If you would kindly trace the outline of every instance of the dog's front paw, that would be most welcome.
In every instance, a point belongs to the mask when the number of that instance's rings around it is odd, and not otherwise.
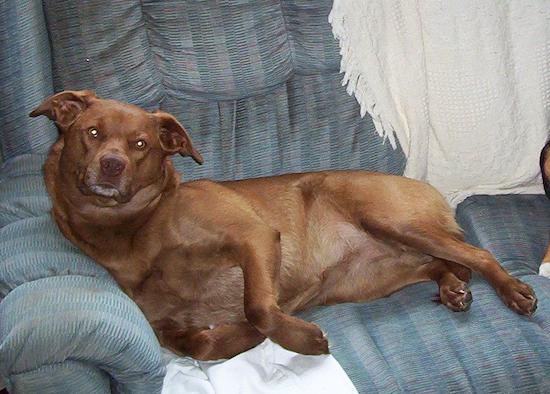
[[[327,338],[316,324],[310,323],[290,316],[286,316],[285,322],[281,327],[282,329],[270,336],[270,338],[288,350],[307,355],[320,355],[329,353],[328,342]]]
[[[324,334],[316,324],[304,322],[306,324],[288,335],[293,337],[294,346],[293,350],[299,353],[309,355],[316,355],[327,354],[329,353],[328,340]]]
[[[509,282],[498,291],[505,304],[513,310],[520,314],[531,316],[537,310],[537,298],[532,288],[528,285],[512,277]]]

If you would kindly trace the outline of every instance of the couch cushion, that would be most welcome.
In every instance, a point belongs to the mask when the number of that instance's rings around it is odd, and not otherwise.
[[[168,93],[175,91],[195,99],[224,100],[252,96],[284,83],[292,71],[290,48],[279,0],[170,1],[143,1],[143,11],[146,16],[151,44],[164,79],[164,85]]]
[[[232,102],[196,102],[169,95],[163,100],[162,108],[176,115],[190,133],[195,144],[206,160],[201,167],[188,158],[174,157],[176,166],[188,180],[205,177],[221,180],[274,175],[290,172],[318,171],[328,169],[363,169],[401,174],[406,161],[401,150],[394,150],[377,135],[370,117],[360,118],[358,114],[359,109],[355,100],[347,95],[340,83],[341,76],[336,74],[297,75],[290,79],[285,85],[265,94]]]
[[[494,196],[479,195],[468,198],[457,207],[456,215],[459,223],[464,230],[468,241],[475,245],[488,249],[505,268],[513,275],[518,276],[536,274],[549,241],[550,219],[550,201],[543,195],[498,195]]]
[[[43,2],[52,48],[54,85],[56,91],[64,90],[95,89],[100,96],[121,100],[142,106],[149,109],[157,108],[161,97],[161,81],[151,53],[143,19],[140,0],[88,1],[49,1]]]
[[[0,174],[0,299],[6,297],[8,293],[24,283],[44,278],[67,275],[77,275],[102,278],[114,284],[113,280],[104,268],[96,264],[74,246],[61,234],[50,213],[51,204],[43,181],[42,166],[46,155],[22,155],[5,163]]]
[[[103,392],[108,375],[112,378],[116,388],[115,393],[149,394],[159,393],[165,371],[159,344],[151,328],[138,308],[116,285],[114,281],[77,275],[64,275],[45,278],[25,283],[13,290],[0,304],[0,375],[5,378],[10,392],[40,393]],[[86,382],[79,387],[80,381]]]
[[[304,318],[317,322],[328,335],[331,352],[341,364],[360,393],[472,393],[477,392],[492,393],[550,393],[550,377],[547,372],[550,361],[550,280],[537,276],[531,276],[527,281],[533,286],[539,298],[539,309],[532,319],[519,316],[504,306],[491,287],[476,277],[471,284],[474,302],[468,312],[452,312],[442,305],[431,302],[430,298],[437,293],[437,286],[433,283],[415,285],[386,298],[363,304],[347,304],[319,308],[300,314]]]
[[[12,2],[0,1],[0,91],[2,95],[0,102],[0,118],[2,123],[0,127],[0,143],[1,149],[0,156],[5,160],[24,153],[37,152],[46,152],[50,145],[57,138],[57,131],[53,123],[44,117],[39,119],[31,119],[28,115],[44,98],[52,94],[50,47],[41,2],[33,0],[20,0]]]
[[[281,2],[292,51],[294,70],[295,74],[335,73],[339,71],[340,65],[340,57],[338,41],[334,38],[328,18],[332,5],[332,1],[290,0],[282,0]]]

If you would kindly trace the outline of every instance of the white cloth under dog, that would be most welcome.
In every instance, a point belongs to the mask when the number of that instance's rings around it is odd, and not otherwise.
[[[186,357],[178,358],[168,352],[164,353],[171,359],[167,365],[167,373],[164,379],[162,394],[181,394],[185,393],[202,394],[332,394],[357,394],[357,391],[340,365],[331,355],[315,356],[306,356],[289,351],[267,339],[263,343],[230,359],[213,362],[202,362]]]
[[[341,69],[345,74],[344,81],[350,94],[354,94],[361,106],[361,116],[368,112],[373,118],[377,131],[395,147],[397,138],[407,157],[405,176],[426,180],[443,192],[453,206],[472,194],[525,193],[542,193],[538,157],[550,130],[550,0],[465,0],[461,1],[381,0],[335,0],[329,18],[334,34],[339,40],[342,54]]]

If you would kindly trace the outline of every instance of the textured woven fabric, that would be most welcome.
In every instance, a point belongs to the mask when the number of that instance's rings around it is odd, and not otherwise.
[[[10,379],[10,390],[14,393],[42,393],[49,394],[68,393],[105,394],[111,393],[110,382],[108,374],[98,368],[92,368],[89,364],[67,360],[62,363],[52,364],[47,364],[37,369],[12,375]]]
[[[480,245],[489,250],[508,271],[517,276],[538,274],[538,269],[550,240],[548,239],[550,228],[550,201],[543,195],[499,195],[495,196],[480,195],[470,197],[458,206],[456,214],[459,223],[465,231],[469,242],[476,245]]]
[[[54,125],[46,119],[30,119],[27,114],[38,105],[44,98],[52,93],[51,65],[49,43],[40,0],[0,1],[0,90],[2,98],[0,102],[0,144],[1,150],[0,155],[5,160],[23,153],[34,152],[45,152],[58,135]]]
[[[330,6],[330,2],[278,1],[227,1],[221,2],[145,1],[141,9],[138,1],[95,2],[45,2],[46,19],[51,39],[55,90],[92,88],[104,96],[135,103],[149,109],[157,107],[162,98],[162,107],[178,116],[190,131],[207,157],[207,164],[198,171],[198,175],[220,179],[329,168],[365,168],[395,173],[403,172],[404,162],[401,150],[391,151],[373,132],[371,120],[356,119],[358,107],[345,93],[337,77],[338,49],[326,19]],[[260,166],[251,171],[243,161],[260,158]],[[47,133],[39,129],[38,134],[52,140],[52,126]],[[316,149],[325,142],[331,140],[329,149]],[[231,101],[210,101],[206,105],[204,99],[213,100],[230,99]],[[263,143],[267,137],[269,145]]]
[[[473,194],[539,193],[543,191],[538,162],[540,151],[549,137],[550,81],[550,2],[543,0],[525,2],[521,0],[466,0],[457,2],[383,0],[335,0],[329,19],[336,37],[340,40],[345,84],[361,105],[362,113],[369,112],[373,117],[378,132],[391,140],[398,139],[407,157],[406,176],[427,181],[441,191],[453,206]]]
[[[233,0],[211,1],[143,1],[143,11],[147,19],[150,41],[163,77],[163,83],[168,93],[175,91],[193,98],[207,98],[211,100],[225,100],[245,97],[260,93],[285,82],[292,70],[290,48],[279,1],[275,0]]]
[[[327,22],[332,3],[332,1],[286,0],[281,2],[293,57],[294,73],[299,74],[330,73],[338,72],[340,67],[340,57],[338,43],[333,36],[330,26]]]
[[[292,172],[360,168],[393,173],[403,173],[404,161],[401,150],[394,150],[376,135],[370,118],[361,119],[357,115],[357,105],[352,98],[345,94],[345,90],[339,83],[339,76],[335,74],[323,75],[295,76],[287,84],[267,94],[232,102],[214,102],[202,103],[167,96],[163,103],[163,109],[173,113],[182,121],[205,160],[201,167],[188,158],[173,157],[177,168],[183,172],[186,180],[206,177],[221,180],[263,176]]]
[[[94,89],[102,96],[125,101],[151,109],[157,108],[161,95],[161,86],[160,77],[154,64],[144,24],[140,0],[90,1],[65,1],[45,0],[44,9],[52,47],[54,91],[67,90]]]
[[[159,392],[164,374],[164,368],[158,343],[154,334],[136,305],[127,298],[111,280],[77,275],[61,275],[32,281],[19,286],[0,303],[0,373],[4,378],[10,391],[25,387],[27,391],[15,392],[45,393],[81,393],[80,383],[92,377],[99,381],[99,372],[88,372],[67,365],[66,376],[72,379],[61,386],[69,390],[49,386],[50,391],[45,391],[41,380],[49,381],[47,377],[52,371],[44,366],[62,363],[69,359],[106,372],[117,382],[117,391],[124,393],[141,393],[146,394]],[[62,375],[52,378],[58,382],[62,379]],[[32,379],[26,378],[25,373],[29,373]],[[103,377],[99,385],[104,386]]]
[[[42,393],[49,394],[68,393],[105,394],[111,393],[110,382],[108,374],[98,368],[91,367],[90,364],[67,360],[62,363],[52,364],[48,364],[36,369],[18,374],[13,374],[10,379],[10,390],[14,393]]]
[[[0,172],[0,233],[5,226],[20,219],[31,218],[45,214],[49,211],[51,204],[45,189],[42,172],[42,164],[45,159],[46,155],[38,155],[25,154],[16,157],[4,163]]]
[[[534,287],[539,299],[539,309],[533,318],[520,317],[503,305],[490,286],[476,277],[471,285],[474,301],[469,311],[464,313],[452,312],[445,307],[429,301],[437,291],[437,287],[434,283],[414,285],[391,296],[362,305],[348,304],[319,308],[300,315],[317,322],[328,335],[331,351],[361,393],[547,393],[550,389],[548,370],[550,363],[550,285],[547,279],[539,276],[530,276],[524,279]]]

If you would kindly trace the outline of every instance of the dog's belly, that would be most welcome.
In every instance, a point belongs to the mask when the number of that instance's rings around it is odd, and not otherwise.
[[[223,267],[201,274],[195,272],[186,272],[185,268],[180,269],[180,275],[176,276],[158,272],[147,279],[133,297],[153,326],[161,326],[168,320],[176,324],[180,329],[195,328],[204,328],[226,323],[239,322],[245,320],[243,298],[243,279],[241,267]]]
[[[410,284],[425,280],[421,269],[422,265],[429,263],[433,258],[393,241],[384,241],[355,226],[337,213],[329,211],[325,207],[312,216],[308,224],[307,243],[307,252],[303,263],[288,259],[282,261],[281,279],[282,295],[286,297],[279,301],[286,312],[293,312],[315,306],[347,302],[355,302],[366,301],[386,296]],[[283,257],[285,247],[295,248],[291,246],[292,240],[285,240],[284,233],[282,237]]]

